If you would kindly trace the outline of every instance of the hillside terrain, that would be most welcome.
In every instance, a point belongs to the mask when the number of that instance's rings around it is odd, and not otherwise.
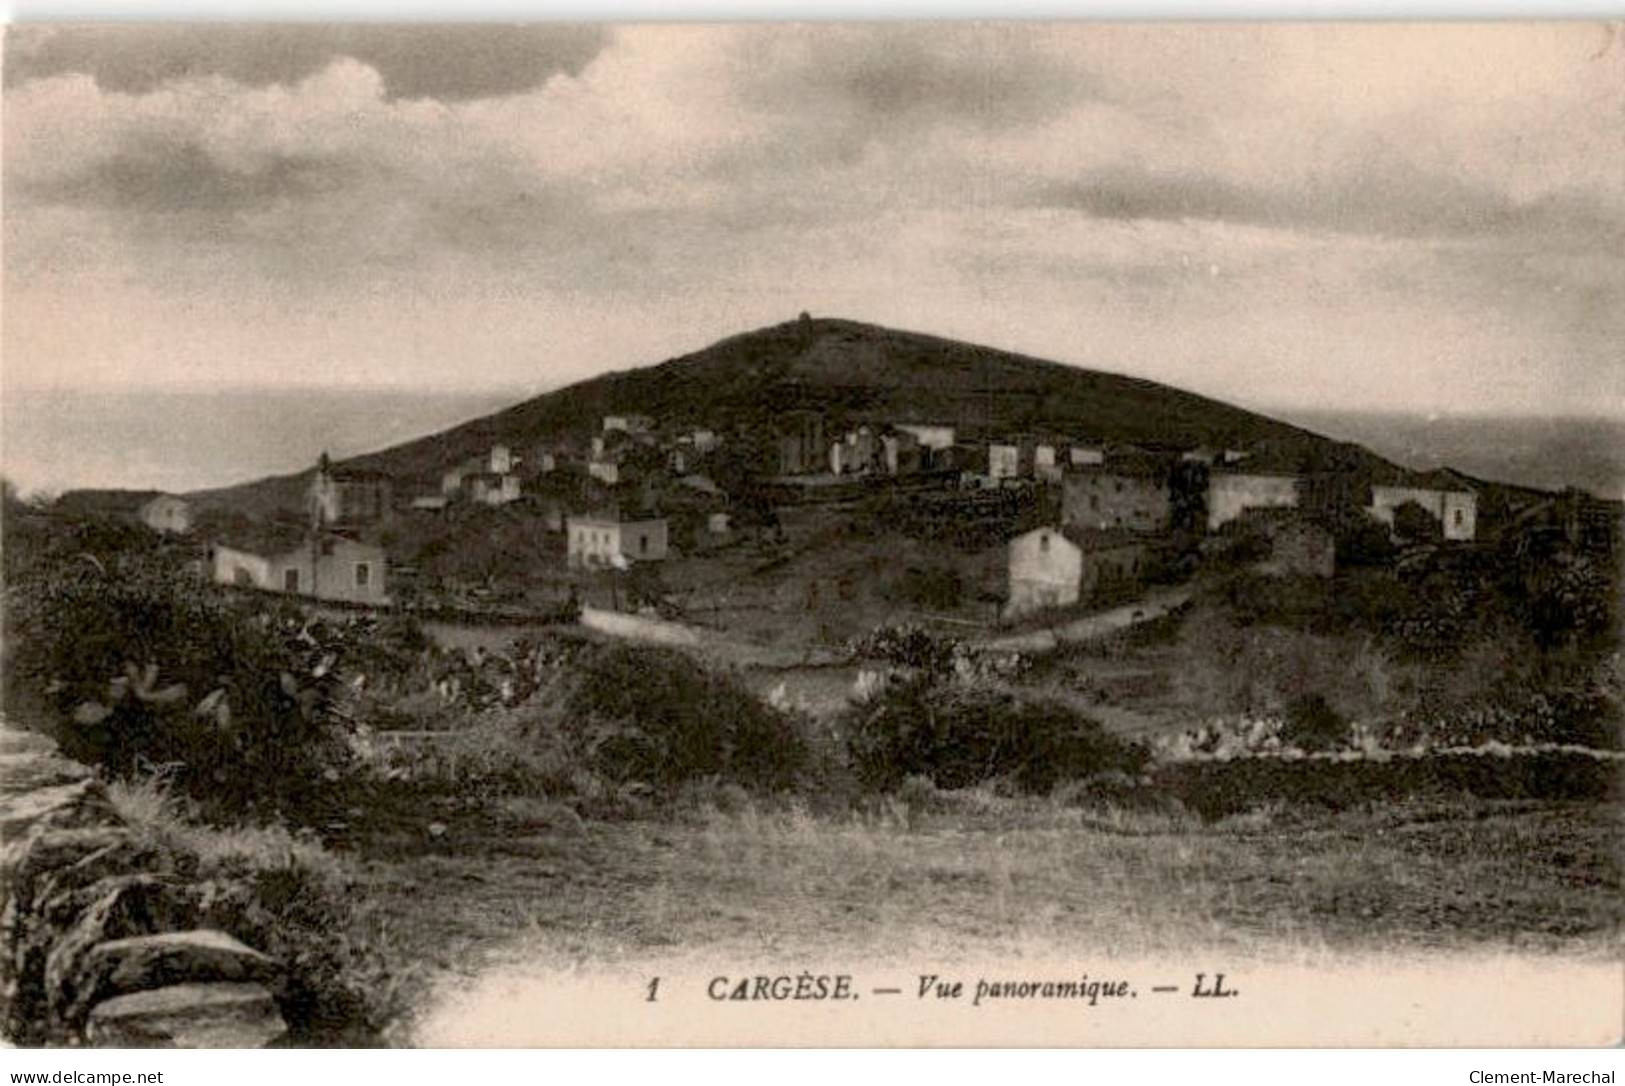
[[[936,422],[953,424],[965,438],[1047,432],[1094,441],[1182,447],[1266,447],[1299,463],[1332,463],[1371,475],[1391,475],[1401,469],[1357,446],[1341,444],[1284,422],[1140,378],[1089,370],[987,347],[845,320],[808,318],[748,332],[655,365],[606,374],[537,397],[436,434],[343,461],[345,466],[380,471],[404,480],[431,480],[446,466],[479,454],[497,442],[519,449],[572,437],[582,441],[606,414],[638,413],[665,425],[703,425],[723,430],[768,425],[786,409],[812,409],[825,415],[828,429],[854,422]],[[203,505],[259,513],[299,506],[308,471],[189,495]]]

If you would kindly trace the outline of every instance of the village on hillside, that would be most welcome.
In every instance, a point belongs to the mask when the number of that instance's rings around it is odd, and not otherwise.
[[[1244,555],[1263,572],[1328,578],[1342,561],[1412,563],[1451,549],[1562,544],[1604,558],[1618,553],[1621,505],[1575,490],[1548,493],[1477,480],[1449,470],[1378,474],[1357,465],[1307,464],[1302,449],[1150,447],[1053,432],[967,436],[944,422],[841,419],[806,408],[784,412],[767,428],[708,426],[632,413],[605,415],[589,429],[519,448],[495,443],[482,455],[444,464],[437,478],[402,478],[321,459],[309,479],[304,508],[261,519],[204,507],[175,494],[121,495],[69,492],[62,507],[124,512],[159,533],[192,542],[200,573],[218,584],[356,607],[515,617],[581,604],[727,627],[730,602],[745,612],[752,579],[774,586],[758,619],[793,626],[823,600],[852,602],[855,579],[901,574],[884,559],[856,569],[835,569],[805,556],[851,549],[854,535],[910,535],[921,543],[910,615],[993,629],[1062,620],[1182,580],[1206,557]]]

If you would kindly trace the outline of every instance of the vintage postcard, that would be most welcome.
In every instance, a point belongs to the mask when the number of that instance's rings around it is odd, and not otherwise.
[[[16,1047],[1073,1046],[1613,1046],[1623,1033],[1621,518],[1625,504],[1625,37],[1614,23],[215,24],[14,24],[4,36],[3,718],[0,722],[0,1033]]]

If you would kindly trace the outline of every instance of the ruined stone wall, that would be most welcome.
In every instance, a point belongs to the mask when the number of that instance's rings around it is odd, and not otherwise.
[[[0,724],[0,960],[0,1030],[12,1044],[123,1047],[262,1047],[284,1037],[287,1027],[276,1002],[286,973],[277,961],[207,924],[219,888],[196,878],[195,861],[144,842],[124,824],[92,771],[59,756],[50,740]]]

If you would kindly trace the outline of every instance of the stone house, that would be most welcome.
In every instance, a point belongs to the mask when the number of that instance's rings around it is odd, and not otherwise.
[[[1105,463],[1105,451],[1102,446],[1088,445],[1073,445],[1068,448],[1068,465],[1075,467],[1102,465]]]
[[[912,435],[921,447],[934,453],[950,449],[955,445],[956,430],[953,426],[944,424],[894,423],[893,429]]]
[[[1021,449],[1018,444],[1008,443],[990,443],[988,447],[987,474],[990,479],[997,480],[1020,478],[1021,473]]]
[[[924,463],[924,452],[918,438],[908,431],[898,429],[881,435],[882,459],[886,472],[892,476],[915,474],[922,470]]]
[[[387,561],[384,549],[334,533],[320,531],[294,543],[273,538],[235,540],[211,544],[208,555],[210,575],[215,582],[329,600],[378,605],[387,605]]]
[[[1011,619],[1088,600],[1104,592],[1138,583],[1148,568],[1148,545],[1144,539],[1122,531],[1097,531],[1042,526],[1014,538],[1008,546],[1008,594],[1003,616]]]
[[[567,566],[578,569],[625,568],[636,562],[664,560],[668,555],[668,524],[663,517],[627,519],[613,513],[572,515],[566,518]]]
[[[620,432],[635,435],[652,433],[655,426],[655,420],[648,416],[639,414],[605,415],[602,421],[602,429],[605,433]]]
[[[1063,477],[1061,521],[1065,527],[1096,530],[1122,529],[1150,533],[1164,532],[1170,528],[1173,514],[1172,491],[1168,479],[1153,469],[1138,470],[1125,466],[1120,468],[1103,465],[1066,470]]]
[[[191,505],[180,497],[169,494],[160,494],[143,503],[138,510],[139,519],[151,529],[164,534],[185,534],[191,531],[193,520]]]
[[[393,482],[389,476],[380,472],[334,466],[323,452],[307,494],[307,501],[314,523],[321,526],[366,524],[380,520],[391,512],[393,499]]]
[[[1301,502],[1302,479],[1293,473],[1241,472],[1218,469],[1209,474],[1207,489],[1207,530],[1215,531],[1251,510],[1271,508],[1298,508]]]
[[[881,442],[874,430],[869,425],[859,425],[830,446],[830,470],[837,475],[856,474],[875,470],[881,459]]]
[[[521,496],[521,481],[518,474],[483,472],[474,474],[466,478],[465,483],[469,500],[492,506],[499,506],[518,501]]]
[[[819,412],[807,410],[794,410],[782,413],[777,424],[776,444],[778,475],[814,474],[822,470],[826,445],[824,433],[824,418]]]
[[[1037,478],[1046,482],[1055,483],[1061,482],[1064,469],[1063,465],[1059,462],[1060,448],[1058,444],[1044,442],[1036,444],[1033,450],[1033,473]]]
[[[1443,538],[1448,541],[1467,542],[1476,539],[1477,509],[1477,495],[1470,490],[1448,490],[1419,486],[1373,485],[1369,513],[1390,527],[1394,526],[1396,510],[1408,503],[1415,504],[1435,518],[1441,526]]]

